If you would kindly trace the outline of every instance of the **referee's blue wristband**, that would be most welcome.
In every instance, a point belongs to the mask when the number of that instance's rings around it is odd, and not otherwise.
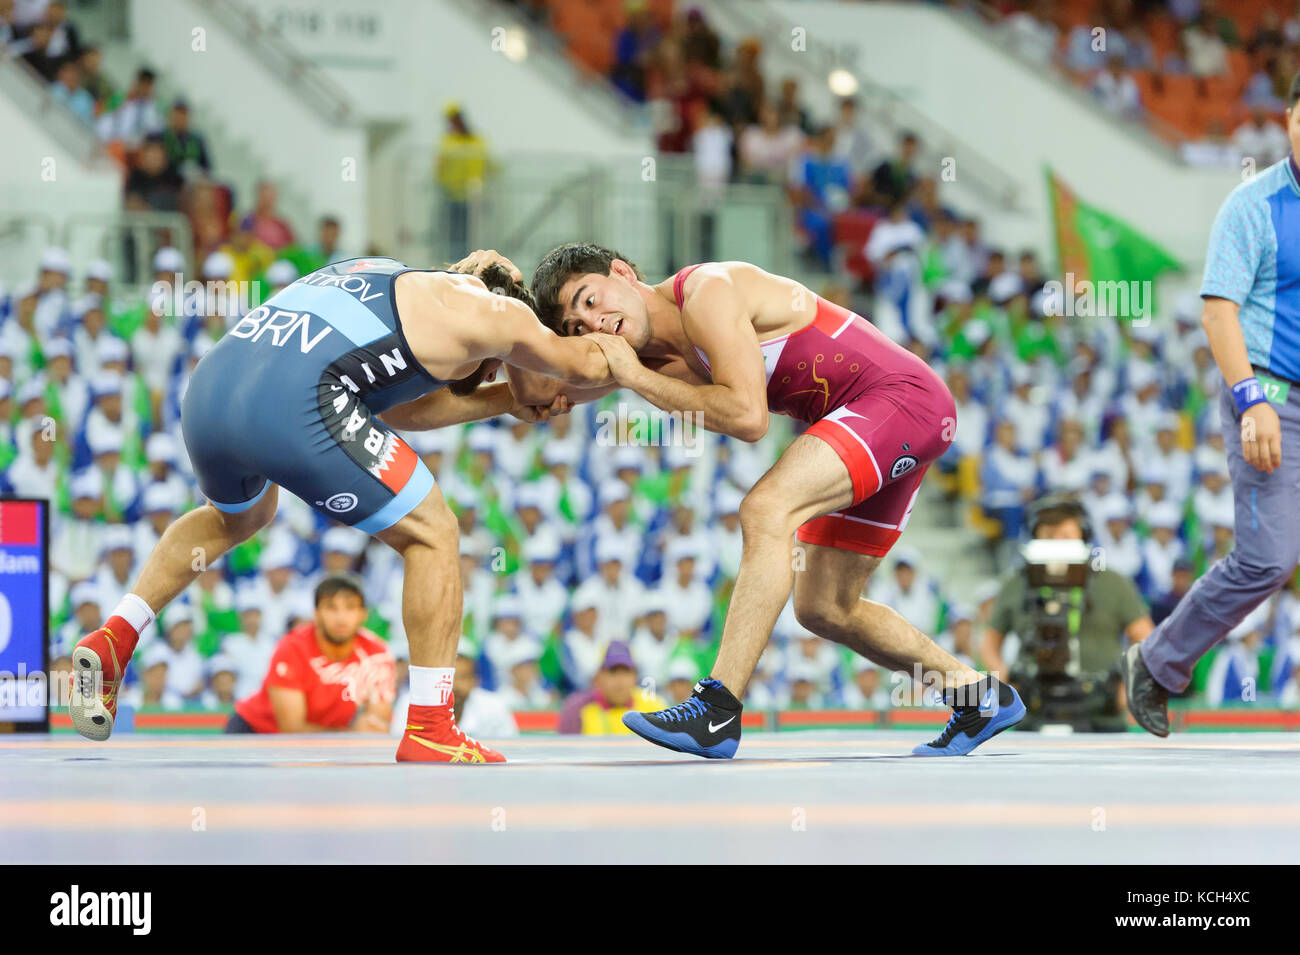
[[[1255,377],[1250,377],[1233,385],[1231,391],[1233,400],[1237,413],[1241,414],[1251,406],[1265,402],[1266,398],[1259,380]]]

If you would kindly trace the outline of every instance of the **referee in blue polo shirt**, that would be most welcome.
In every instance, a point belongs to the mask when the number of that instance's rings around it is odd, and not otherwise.
[[[1300,76],[1290,86],[1286,116],[1291,155],[1235,188],[1223,203],[1212,228],[1201,294],[1204,302],[1202,321],[1214,358],[1227,386],[1220,391],[1221,414],[1235,501],[1235,538],[1233,552],[1213,565],[1145,641],[1129,648],[1122,661],[1129,709],[1139,724],[1158,737],[1169,734],[1168,693],[1185,690],[1198,659],[1287,581],[1300,561],[1300,169],[1295,158],[1300,150]]]

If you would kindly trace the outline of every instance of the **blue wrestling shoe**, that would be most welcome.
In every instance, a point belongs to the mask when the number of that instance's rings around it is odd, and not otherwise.
[[[662,747],[707,758],[731,759],[737,750],[741,733],[741,704],[721,682],[707,678],[696,684],[691,697],[671,708],[653,713],[630,712],[623,715],[623,723],[636,734]]]
[[[1015,689],[991,676],[986,676],[977,683],[944,691],[944,701],[953,707],[954,711],[943,732],[934,741],[914,747],[913,754],[920,756],[966,756],[982,743],[1019,722],[1025,716],[1026,708]]]

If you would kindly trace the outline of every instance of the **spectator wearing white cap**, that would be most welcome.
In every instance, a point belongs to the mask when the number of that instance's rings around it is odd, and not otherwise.
[[[872,599],[892,607],[918,629],[925,633],[937,632],[942,604],[937,581],[923,571],[920,553],[914,547],[903,545],[893,548],[893,575],[881,580],[878,589],[874,586]]]
[[[239,663],[227,653],[217,653],[207,660],[204,666],[206,685],[200,697],[200,704],[207,710],[229,710],[239,698],[235,689],[238,684],[239,672]]]
[[[51,553],[51,566],[74,582],[87,579],[95,572],[101,548],[100,541],[103,525],[98,521],[102,508],[103,480],[99,471],[92,466],[74,474],[68,482],[73,512],[60,522],[54,532]]]
[[[744,493],[730,483],[723,483],[717,487],[714,509],[716,520],[710,529],[708,550],[715,556],[720,571],[724,578],[734,581],[738,573],[743,549],[743,536],[741,530],[739,512]]]
[[[539,485],[531,482],[523,483],[503,482],[502,505],[503,516],[509,528],[509,535],[520,545],[534,535],[544,530],[543,523],[545,517],[543,493]]]
[[[786,656],[785,676],[789,686],[789,707],[796,709],[823,709],[832,704],[840,689],[836,680],[840,659],[835,645],[807,631],[801,630],[789,644]]]
[[[983,458],[980,475],[981,491],[980,505],[986,516],[1001,523],[1003,540],[1014,540],[1023,521],[1024,506],[1036,495],[1038,469],[1033,458],[1021,451],[1016,445],[1016,429],[1014,423],[1006,418],[1000,418],[994,426],[994,442]]]
[[[1193,494],[1193,513],[1200,515],[1207,515],[1226,506],[1231,506],[1233,499],[1226,457],[1208,446],[1203,446],[1197,449],[1194,459],[1195,468],[1198,478],[1197,486]]]
[[[1127,500],[1121,499],[1107,504],[1102,513],[1103,522],[1096,531],[1102,546],[1102,554],[1106,568],[1132,580],[1141,572],[1142,562],[1140,542],[1133,527],[1132,508]]]
[[[500,483],[508,485],[525,481],[532,471],[538,459],[540,449],[545,440],[547,430],[526,422],[511,419],[507,427],[497,429],[499,437],[495,449],[495,465],[498,473],[507,477]]]
[[[1182,521],[1182,515],[1179,507],[1171,501],[1164,501],[1150,508],[1145,519],[1151,534],[1141,543],[1145,579],[1142,590],[1149,603],[1172,589],[1174,564],[1185,554],[1185,547],[1178,534]]]
[[[140,512],[142,519],[132,524],[135,554],[145,560],[167,528],[183,508],[183,501],[174,486],[164,482],[146,485],[140,496]]]
[[[392,582],[403,578],[403,566],[400,554],[380,541],[370,538],[364,544],[362,552],[362,570],[358,572],[362,577],[367,593],[386,595],[391,593]],[[387,621],[401,618],[400,597],[397,602],[378,601],[369,609]],[[405,630],[399,626],[397,631],[390,630],[387,636],[391,639],[395,634],[405,640]]]
[[[191,483],[181,473],[182,456],[184,452],[183,444],[170,432],[158,430],[150,434],[145,443],[144,451],[145,469],[140,476],[147,486],[162,485],[168,488],[177,513],[187,510],[191,499]],[[289,498],[281,503],[280,511],[284,510]]]
[[[549,528],[543,528],[524,542],[521,554],[525,565],[515,579],[515,587],[526,627],[530,632],[544,638],[555,632],[561,624],[568,600],[568,590],[556,576],[556,569],[561,553],[560,542],[555,532]]]
[[[37,329],[35,315],[39,297],[39,289],[35,283],[28,282],[16,288],[11,299],[11,313],[8,320],[0,324],[0,329],[6,336],[6,349],[11,355],[15,365],[13,376],[16,381],[24,380],[33,369],[32,361],[35,345],[43,337]]]
[[[1057,393],[1055,411],[1057,418],[1073,418],[1083,427],[1086,441],[1091,446],[1099,440],[1101,423],[1110,397],[1104,390],[1094,371],[1085,361],[1076,358],[1069,366],[1068,382]],[[959,406],[958,411],[960,430],[960,417],[963,412]]]
[[[0,321],[0,352],[8,367],[3,377],[13,380],[24,377],[28,370],[30,356],[35,337],[29,329],[33,321],[36,291],[35,283],[28,282],[16,288],[7,301],[9,314],[5,321]],[[0,307],[7,303],[0,296]],[[25,325],[22,317],[25,313]]]
[[[244,302],[235,283],[236,260],[225,249],[211,252],[204,260],[200,269],[200,277],[205,286],[199,311],[205,318],[204,325],[210,336],[219,337],[236,324],[244,310]]]
[[[668,548],[672,546],[689,546],[694,552],[693,571],[695,578],[706,584],[712,579],[716,569],[716,562],[711,546],[711,535],[697,518],[697,510],[680,497],[674,501],[670,498],[665,507],[670,503],[669,520],[659,535],[660,577],[666,576],[670,570],[665,556]],[[701,513],[708,514],[707,503],[701,509]]]
[[[466,447],[469,453],[468,477],[480,491],[480,496],[485,493],[495,494],[495,487],[485,486],[489,475],[494,474],[499,447],[502,443],[503,432],[489,422],[475,422],[466,426]]]
[[[252,594],[262,611],[264,624],[279,637],[289,629],[295,594],[304,590],[309,590],[296,568],[296,544],[284,535],[269,536],[267,545],[258,556],[259,575],[243,587]]]
[[[1138,362],[1129,364],[1127,371],[1128,388],[1120,398],[1120,408],[1128,421],[1134,443],[1139,449],[1153,446],[1157,427],[1166,410],[1161,399],[1162,384],[1157,366],[1151,362]]]
[[[953,396],[956,413],[956,429],[953,435],[953,443],[941,460],[941,467],[955,475],[957,491],[963,496],[972,499],[977,492],[979,460],[989,439],[990,416],[986,406],[972,394],[968,370],[964,365],[952,364],[947,373],[948,387]]]
[[[608,464],[610,473],[606,476],[622,480],[627,486],[633,503],[634,519],[643,524],[649,520],[653,513],[654,507],[638,490],[644,477],[653,470],[653,458],[650,449],[638,446],[625,445],[615,447],[606,459],[605,455],[598,458]]]
[[[565,415],[550,422],[551,434],[542,450],[542,462],[548,472],[538,480],[545,487],[549,486],[556,502],[556,507],[568,524],[575,525],[585,523],[595,509],[595,496],[591,487],[578,476],[578,470],[584,450],[572,441],[556,440],[557,422],[563,422],[571,416]]]
[[[140,490],[139,482],[135,474],[123,461],[123,436],[118,432],[106,430],[88,433],[88,443],[93,459],[93,466],[99,470],[103,477],[105,516],[110,520],[133,521],[137,518]]]
[[[1164,461],[1157,458],[1144,456],[1138,474],[1141,488],[1134,497],[1134,505],[1137,521],[1146,522],[1153,508],[1161,503],[1171,501],[1169,467]]]
[[[70,589],[68,596],[72,617],[61,626],[53,638],[53,644],[60,649],[60,654],[64,652],[70,654],[73,647],[86,634],[99,627],[103,619],[100,608],[102,601],[101,595],[94,581],[81,581]]]
[[[1022,363],[1012,366],[1011,375],[1012,389],[1002,403],[1002,417],[1014,425],[1016,433],[1016,445],[1023,453],[1034,454],[1043,448],[1047,437],[1051,409],[1043,389],[1036,388],[1030,368]]]
[[[101,258],[96,258],[87,263],[84,272],[84,293],[96,294],[108,299],[111,292],[111,286],[114,276],[113,267],[108,260]]]
[[[112,435],[124,446],[131,423],[125,405],[124,383],[122,375],[108,371],[96,374],[90,381],[92,403],[85,417],[81,435],[88,449],[91,442]]]
[[[758,443],[752,444],[731,439],[721,441],[719,445],[720,456],[726,461],[719,461],[726,477],[740,487],[751,488],[770,467],[776,457],[767,439],[785,433],[779,422],[774,422],[766,437]]]
[[[599,667],[609,641],[601,635],[601,617],[602,602],[592,588],[583,586],[578,588],[573,594],[569,605],[571,625],[563,636],[561,658],[565,677],[574,686],[587,686]]]
[[[281,291],[299,278],[298,268],[291,261],[284,259],[277,259],[266,269],[265,280],[270,288],[268,293],[263,300]]]
[[[154,423],[160,424],[163,401],[178,361],[186,349],[186,344],[172,318],[165,318],[156,309],[149,309],[146,313],[142,324],[132,335],[130,343],[136,369],[148,390]]]
[[[13,406],[20,418],[4,436],[13,442],[16,447],[26,443],[26,439],[31,430],[45,428],[49,414],[48,391],[46,375],[42,372],[36,372],[18,387],[13,397]],[[10,425],[10,420],[7,416],[3,422],[6,426]]]
[[[100,345],[103,340],[114,336],[108,328],[103,297],[92,292],[78,299],[73,308],[75,323],[72,334],[74,362],[79,374],[91,378],[98,372],[100,367]]]
[[[34,326],[39,340],[46,340],[56,334],[67,324],[69,303],[67,289],[71,268],[71,261],[65,249],[50,246],[43,253],[39,263],[38,298],[34,315]]]
[[[481,645],[491,627],[492,604],[498,588],[499,575],[487,565],[488,550],[478,539],[462,537],[459,543],[459,562],[463,593],[463,618],[462,633]],[[400,616],[394,620],[395,627],[400,625]]]
[[[1178,446],[1178,440],[1182,424],[1178,413],[1166,410],[1158,419],[1155,434],[1155,446],[1147,449],[1147,455],[1163,464],[1168,482],[1168,495],[1170,499],[1182,503],[1190,493],[1192,480],[1192,459],[1190,453]]]
[[[669,616],[664,605],[650,592],[641,610],[635,630],[628,644],[640,675],[652,681],[656,692],[669,683],[671,664],[676,656],[689,653],[677,633],[670,629]]]
[[[400,437],[418,454],[439,483],[454,465],[463,442],[465,429],[458,427],[447,427],[421,431],[397,431]],[[404,712],[400,706],[394,706],[395,712]]]
[[[507,658],[513,648],[523,643],[535,649],[540,658],[541,642],[538,637],[526,630],[519,598],[511,594],[501,594],[494,599],[491,612],[491,627],[482,643],[483,653],[492,669],[494,675],[500,681],[501,675],[508,672],[510,664]]]
[[[187,597],[190,601],[195,615],[195,628],[197,635],[214,634],[218,636],[238,630],[234,588],[226,581],[222,557],[214,561],[206,563],[187,592]],[[149,552],[144,553],[145,560]]]
[[[1095,450],[1093,456],[1094,468],[1104,468],[1110,476],[1112,488],[1122,493],[1126,493],[1137,484],[1137,465],[1141,453],[1132,436],[1128,419],[1122,414],[1110,420],[1107,433],[1100,447]]]
[[[656,681],[653,688],[668,701],[670,705],[676,705],[692,695],[694,685],[702,674],[698,662],[689,654],[679,654],[669,659],[665,676],[662,682]],[[750,688],[746,695],[746,705],[753,705],[758,709],[764,708],[754,703],[755,697],[754,693],[755,681],[761,678],[761,674],[756,670],[755,678],[751,679]]]
[[[1206,532],[1206,552],[1207,562],[1211,563],[1226,556],[1232,550],[1235,533],[1235,504],[1228,502],[1221,505],[1216,505],[1208,512],[1201,515],[1202,525]]]
[[[592,594],[598,603],[600,615],[597,633],[605,641],[627,639],[646,590],[633,572],[638,551],[628,546],[625,540],[617,537],[598,539],[594,549],[597,573],[583,582],[578,589]]]
[[[556,694],[547,687],[541,675],[539,664],[541,652],[537,644],[529,642],[520,642],[509,649],[500,663],[503,671],[496,674],[497,682],[497,692],[512,711],[550,709],[556,704]]]
[[[85,377],[75,371],[73,366],[74,352],[70,339],[62,336],[41,344],[46,364],[45,372],[48,385],[57,406],[52,405],[48,411],[58,419],[62,428],[69,434],[76,434],[82,425],[91,400],[90,387]]]
[[[3,478],[14,495],[21,497],[42,497],[52,499],[56,498],[61,469],[55,455],[56,442],[50,439],[44,429],[33,428],[28,431],[26,441],[19,449],[14,461],[3,473]],[[0,379],[0,396],[4,396],[9,383]],[[5,408],[0,399],[0,413]]]
[[[173,710],[184,708],[184,699],[169,686],[169,671],[173,653],[164,639],[152,639],[141,649],[138,658],[140,678],[135,684],[121,689],[120,700],[124,704],[138,710],[143,708]]]
[[[599,484],[599,501],[601,512],[578,533],[575,555],[579,579],[587,579],[595,575],[599,559],[595,551],[604,541],[609,546],[621,546],[625,557],[632,554],[633,560],[642,550],[643,529],[632,520],[631,493],[626,483],[612,476]]]
[[[1048,492],[1082,492],[1090,482],[1092,467],[1092,455],[1084,445],[1084,431],[1082,425],[1072,417],[1058,420],[1056,442],[1042,452],[1039,457],[1043,485]]]
[[[187,264],[184,255],[176,247],[164,246],[156,250],[151,263],[152,281],[147,302],[132,313],[133,325],[138,327],[148,315],[162,316],[173,315],[171,324],[178,325],[181,333],[188,341],[203,324],[203,317],[201,313],[202,297],[186,291],[185,275]]]
[[[891,707],[890,688],[885,679],[882,671],[877,665],[863,657],[854,655],[850,663],[851,678],[842,689],[841,694],[842,703],[847,709],[884,711]]]
[[[1260,673],[1259,653],[1272,630],[1272,615],[1276,600],[1271,597],[1262,602],[1230,631],[1215,656],[1206,677],[1205,688],[1206,702],[1213,707],[1253,700],[1257,694],[1250,692],[1258,686]]]
[[[99,565],[93,579],[97,587],[106,600],[115,600],[122,595],[130,592],[138,564],[134,547],[134,534],[131,524],[110,523],[104,525],[100,543]]]
[[[520,731],[505,697],[482,687],[477,660],[472,653],[472,647],[464,645],[458,649],[453,680],[453,691],[456,725],[475,738],[493,740],[516,737]],[[395,726],[396,735],[401,735],[401,729]]]
[[[1096,452],[1094,452],[1089,484],[1079,496],[1080,502],[1084,507],[1094,528],[1100,528],[1105,522],[1105,513],[1118,502],[1127,510],[1129,503],[1128,495],[1115,488],[1110,471],[1097,458]]]
[[[239,621],[239,632],[223,636],[220,650],[235,662],[238,675],[235,690],[236,699],[242,699],[257,692],[267,671],[280,637],[284,631],[274,629],[268,625],[256,592],[247,589],[236,592],[234,605]]]
[[[947,608],[946,619],[946,629],[935,638],[935,642],[965,665],[977,669],[974,657],[974,614],[970,608],[963,604],[954,603]]]
[[[489,505],[485,500],[480,488],[456,474],[451,474],[442,484],[443,493],[457,518],[459,534],[462,542],[469,541],[485,557],[500,545],[494,533],[483,524],[482,516]],[[500,571],[505,568],[499,567],[493,569]]]
[[[708,587],[695,576],[695,567],[699,553],[697,541],[686,537],[678,537],[669,541],[664,550],[663,569],[660,583],[648,596],[648,605],[658,604],[666,609],[670,628],[686,640],[697,640],[709,625],[713,609],[712,593]]]
[[[353,527],[342,525],[335,525],[327,530],[321,537],[321,569],[324,574],[331,574],[353,572],[360,557],[364,551],[369,539],[365,533]]]

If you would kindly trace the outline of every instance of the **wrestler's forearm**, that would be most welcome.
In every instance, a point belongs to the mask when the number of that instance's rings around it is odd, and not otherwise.
[[[703,414],[702,426],[707,430],[752,442],[759,440],[767,430],[766,408],[756,408],[734,389],[721,385],[696,385],[667,376],[642,366],[625,377],[622,383],[662,410],[672,412]]]
[[[503,382],[479,388],[469,395],[458,397],[445,388],[383,412],[379,417],[391,427],[411,431],[431,430],[485,419],[508,413],[516,404],[507,384]]]
[[[590,387],[580,387],[536,372],[510,365],[505,365],[511,390],[519,403],[524,405],[547,406],[559,395],[563,394],[571,404],[576,405],[597,400],[621,388],[617,383]]]

